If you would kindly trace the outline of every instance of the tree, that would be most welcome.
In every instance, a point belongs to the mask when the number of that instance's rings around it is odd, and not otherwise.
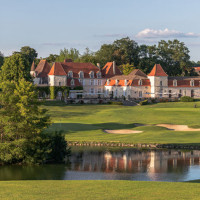
[[[49,116],[46,116],[46,110],[39,108],[40,103],[38,100],[38,96],[35,88],[32,83],[29,82],[22,78],[19,82],[11,81],[6,81],[2,82],[1,86],[0,101],[0,105],[2,106],[1,111],[2,118],[1,119],[1,123],[3,127],[3,133],[6,141],[12,141],[16,139],[22,139],[20,138],[30,139],[39,134],[46,128],[47,128],[50,123]]]
[[[78,50],[74,48],[68,49],[64,48],[63,50],[60,50],[60,55],[56,58],[56,62],[62,62],[66,59],[71,59],[75,62],[79,61],[80,55],[79,51]]]
[[[99,63],[103,66],[108,62],[112,62],[114,59],[113,55],[114,49],[113,45],[111,44],[103,44],[99,50],[95,53],[95,57],[96,57],[98,63]]]
[[[37,54],[36,50],[28,46],[23,46],[25,47],[21,47],[20,52],[21,54],[22,52],[22,56],[23,55],[28,59],[29,65],[29,69],[33,61],[37,58],[38,54]]]
[[[97,60],[94,53],[89,50],[91,49],[87,48],[86,48],[84,53],[80,58],[80,62],[88,63],[92,63],[92,64],[96,65],[97,61]]]
[[[17,53],[5,59],[4,63],[1,68],[0,75],[0,81],[4,81],[8,80],[10,81],[14,80],[16,82],[24,78],[25,80],[30,81],[31,79],[30,72],[30,68],[29,63],[26,57],[23,55],[19,53]]]
[[[122,71],[124,75],[127,75],[131,73],[135,68],[134,66],[127,63],[128,64],[124,64],[120,66],[119,67],[121,71]]]
[[[119,40],[114,41],[113,45],[114,49],[113,56],[116,61],[117,65],[120,65],[128,63],[129,64],[133,64],[138,65],[139,60],[138,53],[139,48],[137,43],[129,38],[130,37],[126,37]]]
[[[59,56],[56,54],[50,54],[49,56],[44,59],[48,61],[47,62],[51,64],[56,61],[56,60]]]
[[[172,40],[174,41],[169,40],[167,41],[161,40],[158,44],[157,51],[158,59],[168,75],[172,76],[183,75],[181,76],[187,75],[190,70],[188,66],[188,65],[190,58],[189,54],[189,50],[185,45],[184,43],[177,40]]]
[[[0,51],[0,70],[2,65],[3,65],[4,60],[4,56]]]

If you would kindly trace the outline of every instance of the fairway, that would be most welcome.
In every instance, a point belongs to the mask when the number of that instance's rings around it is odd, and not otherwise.
[[[57,130],[57,131],[61,130],[65,133],[67,141],[76,141],[83,142],[81,141],[110,142],[139,143],[200,143],[200,131],[191,131],[187,132],[181,131],[173,131],[163,127],[157,127],[156,124],[164,124],[187,125],[194,128],[199,128],[200,126],[199,120],[200,114],[200,102],[189,102],[185,103],[179,102],[162,103],[144,106],[137,106],[131,107],[115,105],[65,105],[64,103],[54,102],[46,102],[44,107],[48,109],[52,119],[53,124],[51,126],[47,131]],[[113,134],[104,132],[107,129],[113,130],[118,129],[131,129],[135,131],[143,131],[136,134]],[[149,126],[134,127],[134,123],[141,123]],[[197,108],[193,107],[196,103]]]
[[[0,182],[0,199],[9,200],[24,200],[29,199],[40,200],[44,200],[48,199],[57,200],[63,199],[64,200],[75,200],[79,199],[86,200],[112,200],[110,199],[119,200],[137,199],[144,200],[152,200],[157,199],[162,200],[171,199],[182,200],[187,199],[194,200],[198,200],[200,195],[199,183],[181,183],[159,182],[147,182],[125,181],[6,181],[4,182]]]

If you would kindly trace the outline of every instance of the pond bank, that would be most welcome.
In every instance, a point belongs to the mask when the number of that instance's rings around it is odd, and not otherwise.
[[[68,141],[68,145],[71,146],[92,146],[117,147],[127,147],[140,148],[157,149],[181,149],[196,150],[200,150],[200,144],[154,144],[136,143],[137,144],[131,143],[113,142],[88,142],[84,141],[80,142],[76,141]]]

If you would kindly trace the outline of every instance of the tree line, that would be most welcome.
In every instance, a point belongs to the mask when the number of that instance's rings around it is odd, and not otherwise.
[[[51,54],[45,58],[37,58],[37,54],[36,50],[28,46],[22,47],[19,52],[14,52],[12,56],[13,62],[12,64],[8,56],[8,59],[3,57],[2,53],[0,53],[0,67],[3,66],[3,63],[10,63],[10,65],[15,66],[16,60],[22,60],[27,63],[23,65],[29,66],[25,70],[30,70],[30,66],[34,60],[36,65],[37,65],[41,59],[46,59],[51,65],[55,62],[62,62],[66,59],[71,59],[75,62],[89,62],[95,64],[100,63],[102,68],[107,62],[115,60],[117,65],[121,70],[125,74],[129,74],[134,68],[141,69],[143,72],[148,74],[156,63],[162,65],[162,66],[169,76],[193,76],[197,75],[194,70],[193,66],[197,66],[200,65],[200,61],[196,62],[190,60],[189,51],[188,47],[182,42],[176,39],[167,41],[163,40],[159,41],[157,45],[140,45],[135,41],[127,37],[116,40],[110,44],[103,44],[97,52],[93,52],[88,48],[86,48],[83,54],[80,54],[79,50],[74,48],[66,49],[67,48],[61,49],[59,54]]]

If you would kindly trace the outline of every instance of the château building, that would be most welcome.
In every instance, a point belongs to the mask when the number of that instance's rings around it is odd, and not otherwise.
[[[189,96],[199,98],[200,96],[200,76],[190,77],[172,77],[168,76],[161,66],[160,64],[155,64],[151,72],[147,75],[138,69],[133,70],[129,75],[122,75],[119,69],[116,65],[115,61],[106,63],[106,65],[101,69],[100,64],[94,65],[90,63],[74,63],[71,59],[67,59],[62,62],[55,62],[52,67],[48,63],[46,60],[41,60],[37,66],[33,63],[31,67],[31,73],[34,83],[39,87],[57,87],[55,98],[60,98],[63,96],[68,96],[71,98],[96,98],[103,97],[108,98],[113,97],[122,98],[120,97],[133,98],[179,98],[182,96]],[[63,92],[63,88],[68,89],[68,94]],[[45,97],[49,97],[47,93]]]

